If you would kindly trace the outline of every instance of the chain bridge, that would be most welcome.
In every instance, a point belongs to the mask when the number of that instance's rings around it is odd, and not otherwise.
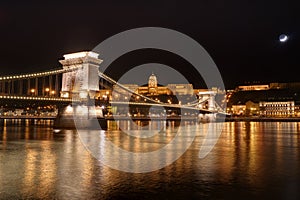
[[[33,107],[37,108],[54,107],[60,110],[57,114],[62,113],[74,106],[85,104],[87,108],[92,105],[99,110],[98,117],[106,118],[104,109],[109,115],[108,108],[115,108],[127,106],[137,107],[141,108],[145,107],[147,108],[151,107],[158,108],[162,107],[166,109],[176,110],[180,109],[197,112],[201,114],[219,114],[226,115],[226,113],[215,99],[217,92],[212,90],[201,91],[196,94],[197,98],[189,102],[171,101],[169,100],[165,102],[151,96],[142,94],[134,90],[127,86],[122,84],[100,71],[99,67],[102,61],[97,53],[89,51],[63,55],[64,59],[59,61],[63,67],[42,72],[37,72],[33,73],[9,75],[0,77],[0,104],[2,111],[0,114],[1,118],[10,117],[4,110],[13,107],[18,107],[29,110]],[[23,116],[19,117],[29,116],[31,115],[23,112]],[[118,96],[118,98],[114,98],[113,91]],[[97,112],[93,109],[93,113]],[[116,90],[113,88],[119,88]]]

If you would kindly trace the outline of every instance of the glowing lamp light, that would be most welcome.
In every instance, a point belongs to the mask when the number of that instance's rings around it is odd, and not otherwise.
[[[58,133],[62,131],[59,129],[54,129],[53,131],[54,133]]]

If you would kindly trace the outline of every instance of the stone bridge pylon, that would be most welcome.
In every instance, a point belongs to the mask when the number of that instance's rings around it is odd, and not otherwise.
[[[94,99],[96,91],[99,91],[99,75],[98,77],[99,65],[101,64],[102,60],[98,58],[99,54],[91,51],[83,51],[85,52],[80,52],[68,54],[64,55],[64,59],[59,61],[63,65],[63,69],[76,68],[76,70],[68,72],[63,74],[62,78],[62,82],[61,97],[68,98],[79,99],[83,100],[89,97]]]
[[[62,65],[64,70],[68,72],[62,74],[62,86],[60,94],[62,98],[67,98],[71,99],[76,102],[88,102],[88,99],[95,99],[95,95],[99,90],[99,65],[101,64],[102,60],[98,58],[99,54],[89,51],[82,52],[74,53],[64,55],[64,59],[59,61]],[[60,128],[83,128],[92,127],[96,124],[100,123],[102,128],[106,126],[106,121],[103,117],[102,109],[99,107],[97,111],[95,107],[86,104],[73,104],[65,107],[61,109],[55,121],[55,127]]]

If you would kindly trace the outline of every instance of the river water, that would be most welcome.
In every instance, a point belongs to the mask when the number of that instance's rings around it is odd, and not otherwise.
[[[161,169],[146,173],[134,173],[124,172],[109,168],[92,156],[85,148],[75,130],[60,130],[60,132],[54,132],[49,121],[33,125],[27,123],[2,123],[0,130],[0,199],[300,199],[300,122],[228,122],[224,123],[223,131],[212,151],[205,158],[199,159],[199,151],[204,137],[200,130],[209,124],[184,124],[184,129],[187,133],[193,125],[199,128],[199,133],[190,147],[180,158],[173,163]],[[128,144],[122,138],[127,136],[112,123],[108,131],[102,133],[122,148],[125,144],[133,151],[137,151],[138,146],[133,142]],[[176,129],[172,125],[164,127],[165,133]],[[173,155],[173,151],[166,152],[166,157]]]

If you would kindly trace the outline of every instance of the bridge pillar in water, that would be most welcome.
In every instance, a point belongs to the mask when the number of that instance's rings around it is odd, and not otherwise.
[[[105,130],[106,128],[107,130],[107,122],[104,116],[102,108],[98,106],[92,106],[82,105],[78,104],[80,105],[69,105],[61,106],[58,113],[57,117],[54,122],[54,127],[57,128],[68,128],[72,129],[77,128],[77,129],[86,128],[94,128],[98,129],[100,124],[101,129]]]
[[[90,51],[81,52],[68,54],[64,55],[64,59],[59,61],[67,72],[62,75],[62,82],[61,97],[66,98],[71,98],[74,100],[72,105],[64,106],[66,107],[61,108],[55,123],[55,127],[68,128],[87,128],[99,122],[101,127],[106,123],[102,113],[102,108],[95,107],[94,105],[90,105],[95,98],[95,94],[99,91],[99,66],[102,60],[98,58],[99,54]],[[80,122],[75,126],[76,120]],[[99,114],[99,109],[101,109],[101,114]],[[74,122],[74,117],[76,118]]]

